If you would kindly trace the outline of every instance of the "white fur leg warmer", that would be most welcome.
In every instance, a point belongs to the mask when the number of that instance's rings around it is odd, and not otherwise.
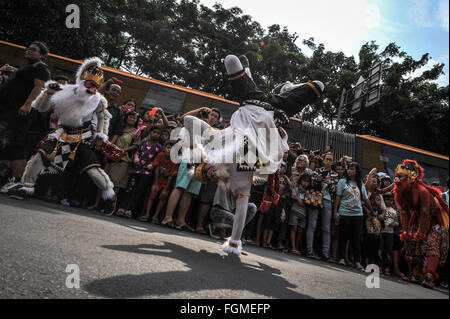
[[[109,189],[103,191],[102,193],[102,197],[104,200],[111,199],[115,196],[115,192],[114,192],[113,188],[109,188]]]
[[[248,204],[249,196],[244,194],[244,196],[236,200],[236,209],[234,219],[232,232],[231,237],[232,242],[236,242],[240,241],[245,224],[246,217],[248,208]]]
[[[39,175],[44,168],[45,167],[40,153],[36,153],[36,154],[32,156],[30,160],[27,163],[23,174],[21,180],[22,184],[27,185],[34,185]]]
[[[242,252],[242,244],[241,240],[235,241],[230,238],[228,238],[221,247],[223,251],[230,254],[231,253],[235,254],[238,256],[240,256]]]
[[[102,139],[104,143],[105,142],[108,141],[108,136],[105,134],[100,132],[96,132],[98,133],[95,133],[95,137],[98,138]]]
[[[90,169],[86,171],[86,172],[102,193],[102,197],[105,199],[109,199],[114,197],[114,193],[113,188],[114,186],[109,177],[102,169],[97,167],[94,167]]]

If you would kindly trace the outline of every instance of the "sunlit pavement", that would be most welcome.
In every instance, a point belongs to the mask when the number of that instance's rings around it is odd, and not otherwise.
[[[177,298],[181,299],[198,298],[280,298],[284,299],[313,298],[381,298],[391,299],[396,298],[416,299],[421,298],[448,299],[448,291],[441,289],[430,290],[417,285],[398,282],[398,278],[380,276],[380,288],[366,288],[367,273],[351,268],[309,259],[251,246],[244,246],[248,256],[230,257],[220,250],[221,242],[204,235],[180,231],[162,226],[116,217],[106,217],[94,212],[63,206],[34,199],[19,201],[0,194],[0,298]],[[74,278],[78,273],[80,281],[78,289]]]

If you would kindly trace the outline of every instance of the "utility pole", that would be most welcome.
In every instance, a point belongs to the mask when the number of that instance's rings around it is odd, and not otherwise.
[[[336,126],[336,130],[339,130],[339,125],[341,117],[342,110],[344,103],[345,99],[346,89],[344,88],[341,95],[340,103],[338,111],[338,116]]]

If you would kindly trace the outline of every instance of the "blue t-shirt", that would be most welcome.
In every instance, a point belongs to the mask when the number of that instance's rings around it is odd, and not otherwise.
[[[303,215],[306,215],[306,209],[304,206],[300,206],[296,199],[295,201],[294,199],[291,209],[293,211],[299,213]],[[297,198],[304,200],[305,198],[305,193],[299,193],[299,191],[298,187],[295,187],[295,191]]]
[[[347,182],[345,178],[339,180],[337,187],[336,195],[340,196],[341,198],[338,214],[340,216],[363,216],[362,204],[361,199],[361,195],[357,183],[352,181]],[[367,201],[368,197],[364,184],[362,184],[362,199]]]
[[[304,200],[305,198],[305,193],[301,193],[299,192],[299,188],[297,187],[295,187],[295,191],[298,198]]]

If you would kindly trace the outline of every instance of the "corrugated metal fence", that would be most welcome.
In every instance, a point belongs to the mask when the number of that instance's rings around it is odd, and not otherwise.
[[[334,156],[336,160],[340,159],[342,156],[346,155],[355,159],[355,136],[351,134],[316,126],[309,123],[295,121],[291,120],[287,129],[289,141],[299,141],[304,149],[324,151],[327,145],[331,145],[332,147]]]

